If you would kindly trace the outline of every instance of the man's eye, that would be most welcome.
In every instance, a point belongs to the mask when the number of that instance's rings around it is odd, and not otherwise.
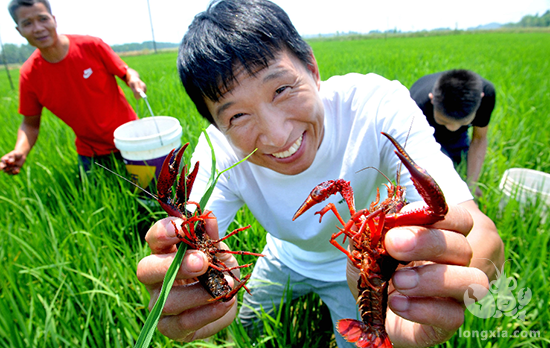
[[[288,86],[284,86],[279,88],[275,91],[276,94],[280,94],[285,90],[289,87]]]
[[[230,120],[232,121],[236,120],[245,114],[242,113],[238,113],[238,114],[233,115]]]

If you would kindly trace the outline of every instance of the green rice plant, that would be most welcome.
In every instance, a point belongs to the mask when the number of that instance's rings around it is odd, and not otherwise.
[[[0,172],[0,279],[0,347],[126,347],[134,345],[148,315],[149,294],[135,276],[138,262],[151,252],[142,238],[152,223],[166,216],[160,207],[147,207],[137,199],[141,196],[134,188],[102,170],[87,176],[78,171],[73,132],[49,112],[44,111],[39,139],[20,175],[11,177]],[[548,256],[550,219],[542,220],[542,202],[525,206],[504,196],[498,182],[507,168],[520,167],[550,172],[549,128],[550,102],[549,76],[550,36],[543,32],[496,32],[478,33],[454,32],[448,35],[348,40],[310,40],[324,78],[349,72],[376,73],[409,87],[424,74],[455,68],[471,69],[494,83],[497,91],[497,105],[490,124],[488,152],[479,182],[485,194],[476,203],[496,224],[506,248],[505,279],[515,279],[516,287],[510,291],[516,300],[520,289],[530,288],[531,298],[524,308],[525,320],[505,315],[483,319],[466,310],[464,326],[443,347],[541,347],[550,344],[549,284],[550,278]],[[152,338],[152,347],[187,346],[191,347],[297,346],[324,347],[335,344],[332,332],[325,324],[329,320],[318,297],[313,294],[290,302],[286,301],[273,313],[259,313],[267,334],[251,339],[237,321],[210,339],[186,344],[175,343],[156,332]],[[147,94],[155,115],[175,116],[183,126],[183,139],[195,147],[200,133],[207,125],[197,112],[180,84],[175,65],[176,52],[123,58],[131,67],[137,70],[148,87]],[[21,118],[17,113],[19,92],[11,90],[5,74],[0,74],[0,112],[3,122],[0,132],[0,152],[6,153],[13,148]],[[231,228],[253,225],[227,242],[232,249],[261,252],[265,244],[265,231],[245,206],[237,214]],[[144,101],[136,101],[128,88],[121,82],[124,92],[141,117],[149,117]],[[254,262],[254,257],[237,256],[239,263]],[[540,333],[535,337],[521,337],[531,331]],[[114,170],[124,175],[125,168],[114,166]],[[12,78],[17,79],[17,70],[11,70]],[[191,151],[183,159],[189,162]],[[252,270],[242,269],[245,275]]]
[[[315,347],[319,346],[336,347],[333,333],[332,322],[328,308],[321,300],[317,294],[311,293],[299,299],[292,299],[292,287],[288,282],[285,286],[284,297],[277,303],[272,304],[274,309],[267,313],[262,308],[258,315],[262,328],[263,334],[257,338],[258,332],[257,330],[251,339],[249,331],[245,330],[238,319],[231,324],[228,329],[229,335],[235,338],[235,347]]]

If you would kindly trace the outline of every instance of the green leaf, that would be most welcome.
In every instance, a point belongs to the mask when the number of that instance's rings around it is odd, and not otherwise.
[[[174,259],[166,274],[160,294],[144,325],[136,343],[135,347],[148,347],[156,328],[165,303],[169,294],[169,291],[173,284],[187,248],[187,244],[181,242]]]

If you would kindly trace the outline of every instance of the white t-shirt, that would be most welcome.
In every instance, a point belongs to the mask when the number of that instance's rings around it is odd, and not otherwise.
[[[314,207],[293,222],[292,217],[315,186],[327,180],[344,179],[351,182],[357,210],[365,208],[376,198],[376,188],[380,188],[381,197],[385,197],[387,180],[374,169],[359,170],[369,167],[375,167],[395,181],[399,161],[394,152],[394,146],[380,132],[387,132],[403,145],[413,160],[433,177],[443,190],[448,204],[456,204],[472,199],[469,189],[453,168],[451,160],[439,151],[439,146],[433,138],[433,130],[414,101],[410,98],[409,91],[397,81],[390,81],[378,75],[349,74],[344,76],[335,76],[321,83],[320,94],[325,108],[324,137],[312,165],[302,173],[295,175],[286,175],[246,162],[239,165],[221,177],[206,207],[214,213],[218,220],[220,234],[224,234],[239,208],[245,203],[267,233],[267,244],[275,256],[286,265],[302,275],[324,281],[345,281],[345,255],[329,243],[332,234],[338,231],[339,223],[332,212],[325,214],[321,223],[314,213],[330,202],[334,203],[345,220],[350,216],[347,206],[339,194],[332,196],[324,202]],[[211,150],[202,134],[191,162],[200,159],[201,165],[195,186],[190,199],[199,202],[210,176],[211,162]],[[227,168],[240,160],[234,152],[222,133],[211,125],[207,130],[215,151],[218,171]],[[402,165],[400,184],[406,188],[408,202],[422,200],[413,185],[408,172]]]

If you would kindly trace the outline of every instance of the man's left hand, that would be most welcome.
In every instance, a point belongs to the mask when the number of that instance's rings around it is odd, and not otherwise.
[[[130,68],[128,68],[125,77],[127,85],[129,86],[133,93],[135,98],[138,100],[141,98],[141,93],[145,93],[147,89],[145,84],[140,78],[139,74],[134,70]]]

